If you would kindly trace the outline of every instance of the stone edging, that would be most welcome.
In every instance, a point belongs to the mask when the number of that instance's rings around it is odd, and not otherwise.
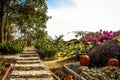
[[[78,79],[79,80],[79,79],[82,80],[87,80],[85,79],[81,76],[69,68],[68,69],[68,65],[73,65],[73,63],[67,63],[69,64],[65,64],[63,67],[69,72],[74,75],[74,77]],[[78,63],[78,62],[77,61],[77,63]]]
[[[51,70],[62,67],[64,66],[59,66],[61,67],[49,68],[49,69],[52,75],[55,79],[56,80],[60,80],[60,78],[55,75]]]

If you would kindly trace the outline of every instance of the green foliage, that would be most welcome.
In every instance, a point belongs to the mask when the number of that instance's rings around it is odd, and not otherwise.
[[[39,37],[36,39],[35,46],[38,50],[38,52],[41,58],[46,58],[44,57],[52,58],[50,57],[55,58],[55,53],[58,51],[64,51],[64,48],[62,48],[64,45],[62,38],[63,36],[56,37],[56,39],[54,40],[50,40],[50,38],[48,38],[48,37],[45,33],[43,37],[40,36],[40,39]]]
[[[0,69],[4,67],[3,61],[0,61]]]
[[[3,31],[0,31],[1,32],[0,35],[1,33],[0,41],[4,40],[3,42],[8,40],[6,39],[11,39],[8,37],[14,34],[18,34],[19,31],[19,37],[21,37],[29,44],[27,45],[31,45],[32,42],[33,44],[35,39],[32,38],[36,38],[32,36],[37,34],[36,33],[42,34],[38,32],[39,30],[46,31],[44,30],[46,27],[46,23],[47,21],[50,17],[46,15],[47,11],[47,5],[45,0],[24,0],[26,1],[20,0],[2,0],[0,4],[1,5],[0,8],[0,13],[3,13],[0,15],[2,19],[0,23],[0,28],[1,28],[0,30],[2,30],[3,27],[4,29]],[[9,29],[8,31],[8,27],[9,25]],[[14,35],[15,37],[16,39],[16,35]],[[4,36],[5,40],[3,39]],[[2,26],[3,25],[5,26]],[[2,36],[3,34],[3,37]]]
[[[41,41],[43,42],[39,42],[36,46],[37,50],[38,48],[38,52],[40,56],[40,57],[44,59],[46,57],[50,57],[48,58],[54,57],[56,50],[50,42],[46,41]]]
[[[116,36],[115,38],[114,36],[114,40],[116,40],[120,42],[120,36]]]
[[[104,43],[104,41],[103,41],[105,37],[103,38],[104,37],[100,38],[102,37],[98,35],[103,35],[97,32],[86,32],[82,31],[79,33],[77,33],[76,37],[79,37],[77,36],[82,37],[78,40],[79,39],[73,39],[69,41],[65,41],[61,38],[65,37],[62,35],[58,36],[57,35],[55,39],[53,39],[47,36],[43,30],[43,32],[41,31],[40,30],[41,34],[36,33],[36,38],[35,38],[36,40],[35,45],[38,50],[39,53],[41,57],[55,57],[55,58],[68,56],[72,56],[76,55],[78,58],[79,60],[79,56],[82,54],[86,54],[93,53],[90,51],[96,51],[97,51],[95,47],[103,45]],[[103,46],[105,47],[103,48],[101,47],[98,52],[94,53],[96,52],[94,52],[93,59],[92,58],[93,62],[95,60],[94,58],[94,54],[96,58],[97,57],[96,59],[100,59],[96,56],[102,56],[100,55],[99,54],[99,53],[102,54],[99,52],[103,51],[102,49],[104,49],[106,49],[106,45],[107,46],[111,46],[107,44]],[[111,55],[113,52],[112,52],[109,50],[108,49],[106,51],[104,50],[104,52],[106,53],[110,53],[108,52],[110,51]],[[119,35],[118,32],[114,33],[114,32],[111,32],[111,34],[112,36],[112,33],[117,34],[114,36]],[[96,43],[93,39],[98,40],[99,44],[98,42],[97,44],[99,45],[96,45]],[[106,55],[104,55],[106,54],[102,55],[105,60],[107,59],[108,57],[106,59]],[[120,37],[118,36],[119,37],[114,38],[118,41],[119,41]],[[100,43],[98,39],[100,39],[98,38],[102,39],[102,43],[101,41]],[[106,40],[105,43],[106,42],[110,39],[106,39]],[[114,49],[112,48],[108,47],[110,48],[109,49]],[[118,49],[117,46],[116,49]],[[103,63],[105,63],[104,60]],[[98,53],[97,55],[96,53],[97,53]],[[98,63],[97,61],[96,63]]]
[[[23,51],[24,46],[25,45],[21,43],[16,41],[12,42],[13,41],[7,41],[3,43],[0,43],[0,52],[3,54],[15,54],[20,52]]]
[[[4,58],[2,56],[0,59],[0,69],[5,67],[4,64]]]
[[[96,68],[84,68],[77,66],[78,67],[74,66],[72,68],[75,72],[79,74],[86,80],[120,80],[120,75],[119,77],[120,73],[120,68],[118,67],[112,67],[108,66],[99,68],[95,67]]]
[[[47,13],[47,6],[45,0],[31,0],[33,1],[29,0],[26,0],[25,4],[19,9],[18,10],[16,13],[18,15],[13,19],[15,19],[14,22],[17,26],[18,29],[21,34],[23,34],[24,38],[26,41],[28,46],[34,43],[35,43],[36,39],[41,39],[39,38],[46,36],[43,34],[46,34],[46,31],[44,30],[46,27],[46,23],[49,18],[46,13]]]

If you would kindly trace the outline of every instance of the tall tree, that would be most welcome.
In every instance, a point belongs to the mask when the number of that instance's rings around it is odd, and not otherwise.
[[[13,12],[19,8],[18,5],[22,5],[23,4],[19,4],[19,0],[0,0],[0,42],[4,42],[6,37],[5,36],[5,35],[7,31],[8,26],[7,28],[6,26],[10,25],[9,22],[10,21],[9,18],[9,16],[10,18],[12,13],[13,15]],[[6,36],[7,36],[7,35],[6,34]]]
[[[32,31],[35,32],[35,29],[33,28],[38,27],[38,29],[40,28],[44,28],[46,27],[46,23],[48,19],[48,16],[46,14],[47,10],[47,6],[45,2],[45,0],[0,0],[0,42],[5,42],[3,41],[7,40],[8,32],[11,32],[9,31],[13,29],[12,28],[11,24],[15,23],[14,24],[14,26],[18,28],[21,33],[25,34]]]
[[[25,5],[18,10],[18,14],[16,18],[15,23],[17,24],[19,31],[20,29],[21,34],[25,34],[23,35],[28,37],[24,37],[27,42],[28,43],[33,42],[30,40],[35,40],[40,38],[42,37],[40,35],[39,38],[38,37],[38,34],[42,34],[45,35],[42,33],[45,33],[46,23],[49,18],[46,13],[47,13],[47,8],[48,10],[45,0],[36,0],[36,1],[34,0],[30,1],[32,0],[28,0],[26,3],[26,5]],[[30,38],[34,38],[35,39],[32,39]],[[34,34],[34,37],[33,36]]]

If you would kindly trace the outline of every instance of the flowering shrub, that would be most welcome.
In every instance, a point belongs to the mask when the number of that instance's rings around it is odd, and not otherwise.
[[[54,40],[51,39],[50,41],[47,37],[47,41],[45,38],[45,40],[39,39],[41,40],[36,43],[36,48],[37,48],[39,53],[42,58],[44,57],[42,56],[49,57],[56,57],[54,58],[69,56],[77,55],[79,59],[80,54],[84,54],[88,53],[89,55],[89,53],[92,49],[109,40],[115,40],[113,39],[120,41],[120,31],[109,31],[101,30],[97,32],[83,32],[85,31],[80,32],[80,35],[78,32],[78,36],[80,36],[80,39],[79,40],[75,39],[73,39],[69,41],[63,41],[62,36],[59,37]]]
[[[86,38],[85,36],[85,40],[84,44],[88,44],[90,42],[94,43],[94,46],[97,46],[103,42],[107,40],[111,40],[115,38],[113,37],[120,36],[120,31],[112,32],[114,31],[107,31],[103,30],[105,31],[101,30],[98,32],[95,33],[97,34],[87,36]]]

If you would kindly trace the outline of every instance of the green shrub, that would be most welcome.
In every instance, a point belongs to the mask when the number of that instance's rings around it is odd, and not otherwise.
[[[54,57],[57,50],[56,49],[52,42],[46,39],[42,39],[38,40],[35,44],[35,48],[36,48],[38,52],[40,57],[44,59],[45,59],[45,57],[49,58],[53,58]]]
[[[0,43],[0,50],[1,54],[13,54],[18,53],[22,51],[23,51],[24,46],[25,45],[17,41],[11,42],[12,41],[7,41],[3,43]]]
[[[55,48],[50,45],[51,44],[47,44],[42,47],[39,47],[38,50],[38,52],[41,58],[45,59],[45,57],[52,58],[54,57],[56,52]]]

